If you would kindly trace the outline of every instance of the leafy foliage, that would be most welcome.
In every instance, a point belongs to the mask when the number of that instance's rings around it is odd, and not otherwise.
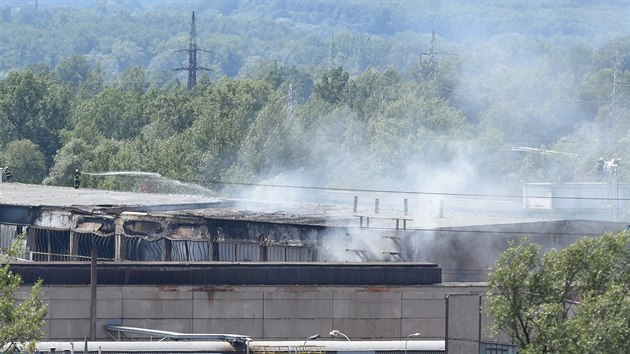
[[[11,272],[8,265],[3,265],[0,269],[0,347],[18,347],[16,346],[35,342],[43,337],[43,333],[42,328],[45,322],[45,318],[47,307],[40,301],[41,285],[41,281],[36,283],[26,298],[22,300],[16,299],[16,294],[22,282],[21,277]]]
[[[320,82],[315,87],[314,91],[318,98],[331,104],[335,104],[345,99],[347,92],[347,87],[349,78],[349,74],[344,71],[342,67],[328,70],[322,77]]]
[[[50,74],[36,72],[31,70],[16,72],[10,74],[7,79],[0,82],[0,146],[4,146],[14,140],[28,139],[37,144],[49,163],[53,160],[51,158],[61,145],[59,134],[60,130],[67,127],[70,110],[70,92],[66,87],[57,84]]]
[[[41,292],[42,280],[36,282],[29,293],[25,293],[21,288],[23,282],[19,274],[12,273],[8,264],[0,265],[0,348],[5,348],[4,352],[12,352],[17,349],[32,351],[35,342],[43,338],[43,328],[48,307],[41,301]],[[7,253],[7,258],[14,259],[22,256],[24,249],[24,235],[20,234]]]
[[[187,91],[185,73],[171,70],[188,65],[184,54],[172,52],[187,47],[190,4],[127,2],[104,2],[89,8],[12,8],[0,6],[0,40],[6,48],[0,55],[0,143],[5,161],[10,142],[30,140],[45,157],[46,183],[68,185],[75,168],[84,172],[133,171],[155,172],[180,181],[206,184],[252,182],[295,170],[318,185],[377,188],[423,186],[436,178],[429,172],[466,162],[478,179],[518,192],[523,181],[593,181],[592,165],[599,157],[628,159],[630,133],[627,85],[617,85],[615,105],[610,97],[613,75],[620,82],[630,81],[630,38],[612,31],[617,4],[568,6],[563,3],[546,4],[562,13],[542,11],[536,4],[455,2],[436,7],[424,2],[363,2],[353,1],[208,2],[196,10],[199,48],[198,65],[214,70],[199,75],[196,88]],[[103,188],[139,188],[137,181],[86,175],[84,186]],[[41,159],[34,150],[23,146],[10,152],[14,163]],[[426,13],[444,14],[444,25],[432,39]],[[609,23],[591,23],[579,13],[610,19]],[[14,172],[42,177],[21,164]],[[556,157],[534,152],[535,148],[558,150]],[[527,153],[511,153],[514,147],[534,148]],[[621,169],[620,184],[629,180],[627,169]],[[474,17],[474,13],[498,14],[496,18]],[[465,34],[460,23],[478,31]],[[560,22],[547,24],[547,16]],[[441,189],[461,188],[452,184]],[[43,43],[39,37],[54,38]],[[469,176],[456,176],[464,182]]]
[[[14,171],[13,180],[17,182],[37,184],[41,183],[47,173],[45,158],[39,147],[29,140],[15,140],[8,144],[3,155],[3,165],[8,166]]]
[[[90,161],[94,161],[93,156],[93,150],[85,141],[78,139],[73,139],[63,146],[63,147],[55,156],[55,162],[53,167],[42,183],[46,184],[68,186],[73,186],[73,177],[76,170],[83,170],[83,166],[87,164]],[[101,163],[99,167],[107,166],[108,165]]]
[[[513,244],[502,254],[489,278],[487,313],[494,318],[493,330],[506,332],[524,353],[599,353],[622,352],[630,345],[630,332],[626,329],[630,319],[630,301],[627,296],[630,289],[630,233],[623,232],[616,234],[605,234],[598,238],[584,238],[560,251],[550,251],[541,255],[541,248],[525,239],[517,244]]]

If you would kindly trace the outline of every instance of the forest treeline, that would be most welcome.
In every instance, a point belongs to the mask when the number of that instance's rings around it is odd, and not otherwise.
[[[624,159],[627,153],[628,109],[621,106],[617,108],[615,120],[610,120],[609,85],[605,79],[613,70],[609,67],[569,68],[564,72],[554,72],[557,76],[582,74],[574,80],[583,84],[573,87],[556,87],[554,82],[524,90],[522,81],[512,89],[478,91],[472,102],[465,98],[457,63],[444,64],[437,76],[426,72],[402,73],[395,70],[367,70],[353,78],[341,67],[330,69],[320,77],[313,77],[297,68],[271,66],[257,78],[243,79],[222,78],[215,81],[203,77],[191,92],[181,84],[168,89],[149,86],[143,68],[129,68],[114,85],[105,85],[98,69],[90,68],[83,56],[73,56],[62,62],[53,70],[46,66],[36,66],[11,73],[0,82],[0,145],[2,149],[2,164],[12,166],[15,181],[61,185],[71,185],[74,169],[92,173],[112,171],[142,171],[158,173],[169,178],[206,185],[221,183],[249,183],[287,173],[295,174],[311,185],[346,187],[421,188],[419,181],[440,182],[440,174],[447,172],[464,175],[473,171],[476,179],[499,181],[506,185],[529,181],[588,180],[593,178],[591,168],[600,155]],[[100,178],[91,182],[94,188],[123,188],[121,178]],[[513,151],[515,145],[560,151],[566,155]],[[549,75],[547,65],[541,65],[520,77]],[[565,95],[565,89],[573,91],[572,101]],[[477,88],[483,90],[484,81]]]
[[[597,1],[540,1],[534,2],[460,1],[354,0],[334,1],[270,0],[260,1],[238,0],[184,0],[175,2],[156,0],[7,0],[0,3],[0,75],[29,65],[45,63],[53,68],[69,55],[83,55],[90,64],[101,68],[108,84],[133,65],[145,68],[148,80],[155,86],[173,85],[173,75],[185,80],[184,72],[174,73],[172,69],[186,66],[187,58],[184,52],[174,52],[187,48],[192,10],[197,14],[196,27],[199,47],[208,51],[199,55],[199,65],[212,69],[211,78],[251,76],[261,60],[275,61],[282,66],[305,66],[320,76],[326,68],[342,66],[352,75],[358,75],[369,67],[411,70],[431,47],[431,32],[435,30],[440,40],[438,50],[444,53],[461,51],[460,44],[475,46],[502,34],[518,34],[534,40],[538,38],[580,40],[588,46],[600,46],[611,39],[628,34],[628,10],[626,2],[613,0]]]
[[[210,49],[236,45],[261,49],[257,58],[244,57],[241,49],[218,51],[232,59],[205,62],[216,72],[200,76],[195,89],[188,91],[182,77],[154,63],[161,58],[176,58],[176,53],[159,54],[186,44],[187,36],[168,39],[168,35],[135,27],[101,29],[103,36],[71,35],[90,26],[76,22],[79,12],[98,29],[102,8],[49,11],[49,16],[29,18],[25,13],[36,9],[4,10],[2,28],[19,29],[18,23],[29,23],[34,32],[55,22],[65,23],[71,43],[55,43],[57,48],[73,47],[57,55],[58,63],[45,56],[31,59],[17,58],[13,65],[1,60],[5,73],[0,80],[0,164],[11,166],[15,181],[71,186],[75,169],[83,172],[83,186],[111,189],[142,190],[155,188],[145,180],[104,174],[114,171],[152,172],[182,182],[190,182],[218,190],[264,181],[282,184],[342,188],[380,188],[410,191],[441,191],[456,192],[487,189],[519,192],[523,182],[594,181],[593,167],[599,157],[627,160],[630,113],[628,106],[630,74],[630,36],[620,36],[595,45],[576,37],[544,37],[505,32],[486,41],[453,43],[442,40],[449,52],[433,56],[397,50],[398,45],[431,45],[431,34],[404,32],[364,23],[365,16],[348,22],[369,32],[336,32],[334,45],[341,45],[334,56],[326,49],[325,36],[290,32],[286,21],[244,16],[260,8],[260,2],[245,2],[248,6],[205,9],[219,11],[212,26],[232,26],[234,21],[250,21],[248,26],[238,23],[229,33],[198,40],[201,46]],[[111,49],[119,74],[97,59],[95,49],[107,42],[128,46],[129,33],[146,38],[127,49],[129,59]],[[146,12],[142,19],[161,23],[171,14]],[[188,23],[179,18],[170,22],[186,35]],[[294,7],[308,2],[285,2],[285,17]],[[355,44],[354,51],[342,52],[344,38]],[[2,30],[0,35],[13,40],[21,35]],[[262,36],[269,36],[267,46],[251,42]],[[284,50],[287,60],[279,60],[275,48]],[[173,184],[160,190],[177,192],[178,184]],[[145,45],[162,48],[148,55]],[[256,27],[257,37],[242,34]],[[123,11],[114,19],[134,15]],[[350,1],[343,5],[351,8],[358,3]],[[625,168],[620,179],[628,181]],[[26,48],[21,54],[35,55]],[[225,7],[232,2],[216,2]],[[343,6],[325,11],[341,11]]]

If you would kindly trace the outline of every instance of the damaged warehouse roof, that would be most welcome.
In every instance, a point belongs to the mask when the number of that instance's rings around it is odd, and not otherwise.
[[[208,207],[221,202],[218,198],[204,196],[137,193],[89,189],[77,189],[66,187],[59,187],[14,183],[0,183],[0,204],[22,206],[78,207],[84,207],[97,209],[101,208],[122,207],[133,209],[145,209],[149,207],[163,207],[166,211],[168,208],[175,209],[203,207]]]
[[[352,194],[346,193],[341,201],[337,195],[335,205],[310,203],[284,203],[265,201],[222,199],[211,196],[198,195],[139,193],[89,189],[82,189],[13,183],[0,183],[0,207],[6,211],[37,208],[78,210],[89,213],[105,214],[123,212],[166,213],[176,215],[235,220],[242,220],[327,226],[361,226],[365,226],[395,228],[398,219],[400,228],[404,228],[403,220],[408,228],[427,228],[523,222],[534,221],[530,218],[505,216],[463,215],[452,217],[435,217],[428,215],[426,210],[412,210],[409,216],[404,215],[403,210],[389,210],[383,209],[377,214],[371,209],[364,208],[354,212],[352,202]],[[0,222],[8,222],[6,214]],[[415,217],[421,213],[423,217]]]
[[[46,276],[47,282],[78,281],[78,273],[85,275],[87,264],[75,262],[89,259],[90,247],[96,247],[100,261],[135,261],[131,263],[107,262],[102,267],[107,275],[99,278],[104,280],[111,275],[113,282],[155,282],[160,279],[170,284],[179,281],[198,284],[255,284],[350,284],[356,282],[382,284],[433,284],[441,282],[441,269],[435,264],[426,262],[386,263],[355,264],[351,263],[319,262],[324,228],[329,228],[329,220],[337,220],[337,224],[358,223],[350,209],[314,204],[295,205],[221,200],[212,197],[146,194],[5,183],[0,185],[0,230],[7,225],[27,226],[27,238],[33,262],[12,264],[27,279],[29,275]],[[208,270],[212,267],[230,270],[214,272]]]
[[[356,208],[355,193],[330,192],[331,204],[303,203],[278,203],[271,201],[230,200],[207,196],[174,195],[107,191],[9,183],[0,183],[0,234],[4,239],[26,231],[30,259],[41,262],[87,260],[90,256],[90,247],[97,245],[99,261],[161,262],[438,262],[445,270],[445,281],[483,281],[498,255],[510,241],[526,235],[546,248],[561,248],[585,235],[596,235],[625,228],[625,223],[582,220],[531,219],[523,217],[522,203],[501,201],[498,215],[484,214],[470,207],[476,214],[461,212],[455,209],[455,199],[436,204],[445,211],[434,213],[423,207],[437,205],[410,200],[408,216],[404,213],[402,197],[386,205],[381,198],[381,211],[377,214],[372,205]],[[371,204],[375,196],[358,193],[362,203]],[[474,206],[492,202],[476,200]],[[508,214],[506,210],[518,210],[522,213]]]

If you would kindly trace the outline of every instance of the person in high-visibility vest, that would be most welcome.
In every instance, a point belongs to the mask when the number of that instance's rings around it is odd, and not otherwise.
[[[6,181],[9,182],[12,180],[12,172],[11,170],[7,165],[4,170],[5,174]]]
[[[79,170],[75,170],[74,179],[74,187],[75,189],[79,189],[80,185],[80,176],[81,174]]]

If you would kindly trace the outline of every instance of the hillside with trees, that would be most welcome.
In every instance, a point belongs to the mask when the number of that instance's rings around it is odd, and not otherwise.
[[[189,1],[172,4],[160,1],[50,1],[1,3],[0,12],[0,165],[11,165],[15,181],[71,186],[74,170],[82,170],[86,187],[132,190],[147,189],[140,179],[110,174],[117,171],[152,172],[183,183],[194,183],[220,192],[268,180],[276,184],[344,188],[380,188],[410,191],[518,193],[523,182],[594,181],[593,166],[599,157],[629,160],[630,34],[627,3],[611,1],[543,2],[280,1]],[[196,15],[196,29],[199,65],[212,70],[198,73],[198,83],[191,91],[186,89],[186,71],[173,70],[188,66],[187,52],[192,10]],[[623,169],[619,180],[628,182],[627,169]],[[159,191],[178,191],[178,183]]]

